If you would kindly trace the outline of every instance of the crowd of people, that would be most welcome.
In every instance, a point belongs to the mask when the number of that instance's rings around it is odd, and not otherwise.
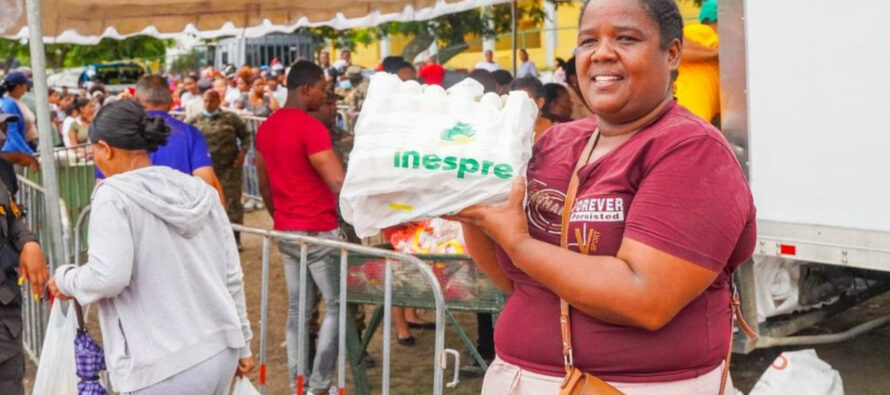
[[[511,295],[495,329],[489,314],[479,314],[477,350],[489,365],[483,394],[557,393],[571,382],[562,377],[576,373],[631,394],[670,393],[721,393],[732,384],[724,379],[730,330],[730,274],[752,251],[755,232],[753,203],[745,179],[725,139],[711,123],[720,121],[711,96],[684,93],[702,87],[691,78],[715,61],[716,1],[708,0],[702,10],[701,25],[687,26],[686,35],[698,38],[689,45],[676,4],[669,0],[590,0],[582,11],[576,56],[559,63],[548,84],[523,48],[516,77],[501,67],[489,49],[473,70],[462,74],[447,70],[431,56],[416,64],[395,55],[371,69],[355,65],[345,49],[334,63],[328,51],[286,66],[276,59],[261,67],[207,67],[179,76],[145,76],[135,87],[113,95],[98,85],[83,93],[49,89],[54,145],[72,147],[90,143],[99,183],[92,198],[88,263],[81,267],[61,266],[50,280],[37,239],[27,228],[13,199],[17,187],[11,163],[33,167],[38,133],[28,70],[8,72],[1,83],[3,153],[0,157],[0,209],[6,222],[0,258],[0,323],[21,327],[20,277],[39,292],[46,282],[52,295],[98,305],[109,370],[115,390],[135,394],[176,393],[224,394],[233,375],[247,375],[253,367],[240,261],[240,235],[229,227],[244,222],[242,169],[248,152],[254,145],[260,195],[277,231],[332,240],[360,242],[338,214],[337,196],[343,183],[354,136],[342,127],[360,112],[374,71],[443,87],[469,77],[491,92],[524,91],[540,110],[534,125],[534,153],[526,179],[520,177],[509,202],[498,207],[472,206],[449,219],[462,222],[467,247],[475,262],[504,293]],[[339,308],[351,308],[361,331],[365,320],[360,308],[340,305],[330,247],[308,246],[308,308],[299,316],[299,244],[280,242],[289,302],[286,332],[287,358],[292,390],[298,386],[297,365],[303,365],[310,394],[328,393],[336,363]],[[21,335],[0,333],[0,393],[21,394]],[[398,346],[414,347],[413,329],[432,327],[413,309],[396,309],[393,314]],[[241,119],[244,114],[266,119],[254,135]],[[312,330],[298,348],[301,322]],[[702,105],[684,105],[691,94]],[[183,120],[169,114],[173,110],[186,113]],[[319,301],[326,307],[318,325]],[[144,320],[166,324],[146,328]]]

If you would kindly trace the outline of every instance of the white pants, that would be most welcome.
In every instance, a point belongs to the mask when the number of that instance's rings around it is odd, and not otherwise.
[[[161,382],[140,390],[128,393],[127,395],[166,395],[170,394],[185,395],[228,395],[230,385],[234,377],[239,361],[239,350],[226,348],[215,356]]]
[[[558,394],[563,378],[534,373],[496,358],[486,372],[481,393],[483,395],[539,395]],[[611,385],[627,395],[718,395],[723,367],[722,363],[718,368],[696,378],[667,382],[641,383],[625,383],[607,382]],[[727,378],[725,395],[734,395],[731,379]]]

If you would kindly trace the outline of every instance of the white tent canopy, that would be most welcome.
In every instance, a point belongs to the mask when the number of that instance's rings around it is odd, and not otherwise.
[[[190,33],[205,38],[237,35],[256,37],[275,32],[290,32],[299,27],[329,26],[338,29],[374,26],[386,22],[427,20],[443,15],[510,1],[506,0],[153,0],[43,0],[41,8],[44,42],[51,43],[94,44],[104,37],[119,39],[137,35],[150,35],[164,39]],[[26,22],[24,0],[0,0],[0,35],[9,38],[24,39],[29,37],[29,30]]]

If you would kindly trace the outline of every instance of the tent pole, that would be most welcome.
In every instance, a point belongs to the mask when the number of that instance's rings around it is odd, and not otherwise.
[[[511,3],[511,14],[512,42],[512,73],[514,77],[517,75],[517,41],[518,37],[517,26],[517,1],[513,0]]]
[[[41,0],[26,0],[32,75],[34,84],[33,88],[36,100],[36,112],[39,137],[39,146],[42,181],[45,192],[44,196],[47,213],[47,223],[50,233],[50,240],[44,242],[50,244],[42,246],[44,251],[48,251],[52,254],[49,258],[51,273],[57,266],[67,263],[63,251],[62,223],[60,209],[60,189],[53,151],[53,141],[52,130],[50,126],[48,95],[46,75],[46,64],[41,15]]]

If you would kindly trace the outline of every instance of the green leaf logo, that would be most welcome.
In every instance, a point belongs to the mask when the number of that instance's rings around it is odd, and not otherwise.
[[[443,130],[440,135],[441,140],[448,142],[453,142],[462,145],[472,142],[476,133],[472,126],[463,122],[458,122],[450,128]]]

